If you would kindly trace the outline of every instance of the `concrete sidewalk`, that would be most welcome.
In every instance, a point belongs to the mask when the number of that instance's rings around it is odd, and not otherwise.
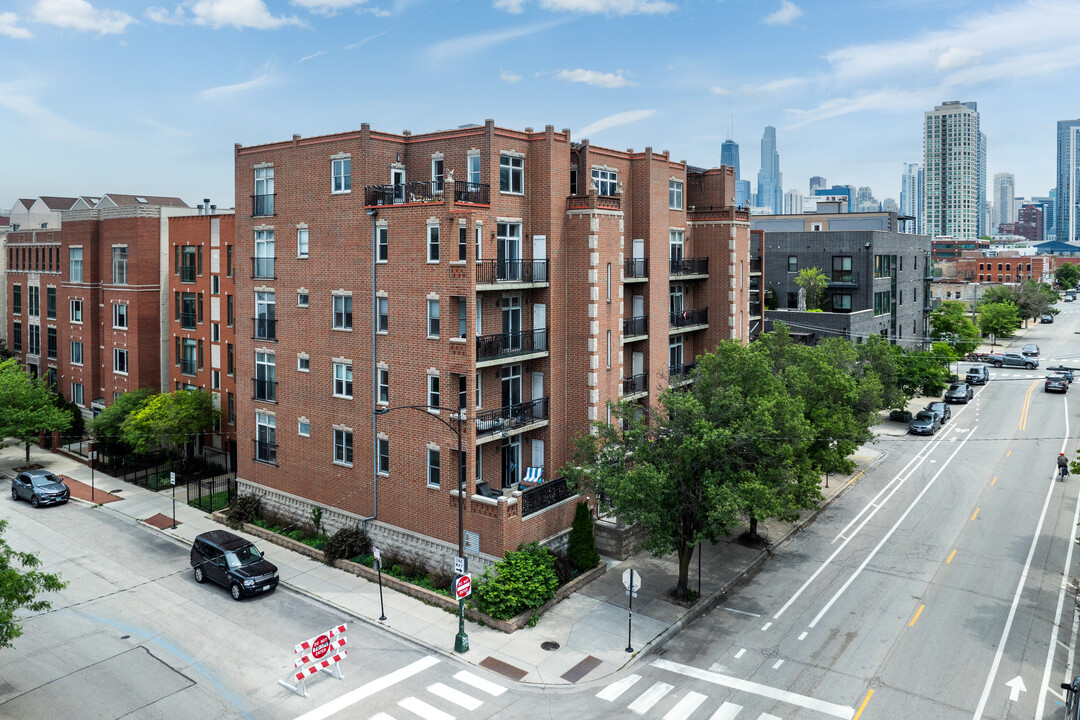
[[[677,557],[654,558],[644,553],[622,562],[606,558],[609,571],[557,605],[533,626],[508,635],[472,622],[466,624],[471,650],[457,658],[526,683],[560,685],[608,677],[643,653],[651,651],[722,598],[727,590],[768,558],[770,550],[813,519],[815,513],[809,513],[798,523],[763,522],[759,530],[769,541],[768,549],[747,548],[732,538],[702,546],[700,564],[696,552],[691,564],[690,587],[695,590],[700,586],[702,598],[690,609],[675,603],[668,597],[678,578]],[[286,586],[341,610],[342,621],[376,624],[442,654],[451,655],[457,628],[457,616],[390,589],[382,589],[387,620],[381,623],[378,585],[256,538],[278,569]],[[95,471],[95,488],[120,496],[121,500],[102,505],[75,499],[95,512],[115,513],[144,523],[149,531],[163,533],[187,550],[198,533],[223,528],[205,513],[186,505],[183,487],[177,490],[175,530],[158,516],[172,517],[171,491],[155,493]],[[822,483],[823,506],[830,503],[882,457],[881,451],[866,445],[855,454],[856,470],[850,477],[831,476],[827,489]],[[67,455],[31,448],[31,462],[89,485],[92,471]],[[631,643],[634,653],[627,653],[628,629],[627,597],[620,578],[629,567],[642,576],[642,586],[634,602]],[[0,471],[9,475],[25,462],[22,446],[0,447]],[[145,522],[154,518],[164,529]],[[325,628],[310,628],[313,634]]]

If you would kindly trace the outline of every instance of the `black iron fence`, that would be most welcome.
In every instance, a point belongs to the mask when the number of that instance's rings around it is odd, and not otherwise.
[[[669,259],[669,272],[671,276],[708,274],[708,257],[701,257],[699,258],[675,258]]]
[[[629,259],[625,260],[624,269],[624,277],[629,278],[648,278],[648,258],[637,258],[635,259]]]
[[[752,273],[762,273],[762,258],[759,256],[754,256],[750,258],[749,271]]]
[[[627,377],[623,379],[623,395],[631,395],[647,391],[647,373],[641,373]]]
[[[568,499],[575,495],[569,488],[566,477],[560,477],[549,481],[543,482],[535,487],[523,491],[521,497],[521,514],[523,518]]]
[[[697,364],[696,362],[691,362],[678,365],[673,365],[669,366],[669,381],[674,381],[687,379],[691,372],[696,368]]]
[[[461,203],[482,204],[490,204],[489,194],[490,192],[488,184],[454,181],[454,195],[455,202]]]
[[[215,512],[226,508],[237,496],[237,487],[235,475],[229,474],[219,476],[189,481],[185,486],[187,504],[209,513]]]
[[[859,283],[859,274],[857,271],[845,270],[833,270],[829,279],[829,285],[833,287],[838,286],[844,286],[857,287]]]
[[[627,318],[623,320],[623,333],[626,337],[645,335],[648,333],[648,316],[639,316],[637,317]]]
[[[476,268],[476,283],[481,284],[492,284],[502,282],[541,283],[548,281],[547,274],[547,259],[496,259],[478,261]]]
[[[669,323],[671,327],[683,327],[707,324],[708,307],[698,308],[669,313],[670,318]]]
[[[267,402],[276,402],[276,382],[271,380],[253,378],[254,388],[254,399]]]
[[[180,270],[180,278],[182,283],[193,283],[196,281],[197,269],[195,265],[181,265]]]
[[[404,183],[371,186],[365,187],[365,202],[367,206],[441,202],[443,198],[441,182],[433,181],[415,181]]]
[[[514,333],[502,333],[480,336],[476,337],[477,355],[478,361],[509,357],[537,352],[547,351],[547,328],[542,328]]]
[[[475,413],[475,424],[478,437],[482,436],[517,429],[548,418],[548,398],[544,397],[536,400],[505,406],[491,410]]]
[[[253,318],[254,324],[254,339],[265,340],[276,340],[276,318],[258,317],[260,318]]]

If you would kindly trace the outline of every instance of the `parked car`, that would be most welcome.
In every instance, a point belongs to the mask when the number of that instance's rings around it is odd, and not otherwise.
[[[1014,352],[992,353],[988,361],[996,367],[1023,367],[1029,369],[1033,369],[1039,366],[1039,359],[1027,357],[1020,353]]]
[[[279,584],[278,568],[267,560],[254,544],[230,532],[223,530],[214,530],[197,536],[191,549],[190,560],[196,582],[202,583],[209,579],[229,589],[235,601],[246,596],[271,591]]]
[[[1071,294],[1069,294],[1065,296],[1064,301],[1067,302],[1071,302],[1075,301],[1075,295]]]
[[[1021,351],[1022,355],[1029,357],[1038,357],[1040,354],[1040,350],[1038,345],[1034,344],[1027,344],[1023,346]]]
[[[1044,384],[1044,392],[1057,392],[1066,393],[1069,387],[1069,383],[1066,377],[1061,374],[1054,374],[1046,377]]]
[[[1052,314],[1043,314],[1040,319],[1040,323],[1047,324],[1051,324],[1054,322],[1054,318]]]
[[[17,474],[12,480],[11,495],[14,501],[21,499],[28,500],[35,509],[41,506],[68,502],[70,498],[70,490],[59,477],[47,470],[31,470]]]
[[[1062,375],[1066,377],[1067,381],[1071,384],[1073,380],[1073,376],[1074,372],[1072,368],[1068,368],[1061,366],[1056,367],[1048,367],[1046,371],[1053,373]]]
[[[939,401],[933,401],[926,405],[925,410],[936,412],[941,418],[941,424],[944,425],[951,417],[951,407],[947,402]]]
[[[990,377],[989,368],[985,365],[974,365],[968,369],[966,376],[966,382],[970,385],[984,385],[989,381]]]
[[[922,410],[917,413],[909,423],[908,432],[914,434],[925,434],[934,435],[941,425],[941,417],[938,413],[928,410]]]
[[[1080,676],[1076,676],[1071,683],[1061,683],[1061,688],[1066,691],[1066,709],[1065,716],[1066,720],[1080,720]]]
[[[944,399],[946,403],[968,403],[973,397],[973,391],[971,387],[965,383],[952,383],[945,392]]]

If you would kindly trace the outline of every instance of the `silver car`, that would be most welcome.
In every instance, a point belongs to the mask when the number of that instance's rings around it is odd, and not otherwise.
[[[26,499],[35,507],[68,502],[70,495],[69,489],[58,476],[47,470],[32,470],[18,474],[12,481],[11,495],[13,500]]]

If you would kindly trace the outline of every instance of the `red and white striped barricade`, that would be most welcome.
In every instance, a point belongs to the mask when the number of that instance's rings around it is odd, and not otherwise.
[[[286,678],[279,680],[279,684],[306,698],[308,694],[304,685],[304,681],[319,672],[323,671],[338,679],[342,679],[339,664],[347,655],[345,648],[347,640],[344,634],[347,627],[344,623],[295,646],[294,653],[302,656],[295,659],[293,669]]]

